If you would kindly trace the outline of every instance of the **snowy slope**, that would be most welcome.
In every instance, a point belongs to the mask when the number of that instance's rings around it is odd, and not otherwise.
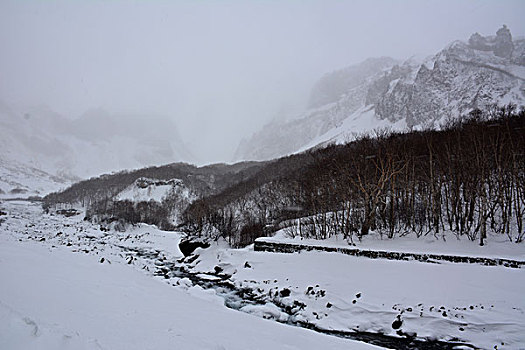
[[[367,96],[367,86],[387,72],[396,62],[390,58],[376,58],[367,60],[361,63],[329,74],[322,78],[313,88],[310,105],[310,109],[285,121],[276,121],[267,125],[249,139],[244,139],[240,144],[234,156],[236,160],[247,159],[252,160],[266,160],[293,153],[318,137],[341,125],[344,119],[364,106]]]
[[[6,198],[21,197],[26,198],[29,196],[41,196],[46,193],[52,191],[57,191],[65,188],[72,183],[73,179],[67,177],[52,175],[46,172],[26,164],[22,164],[16,161],[6,161],[0,158],[0,198]]]
[[[455,41],[432,57],[421,59],[413,57],[398,65],[391,64],[389,68],[379,64],[374,72],[364,64],[348,67],[346,71],[362,71],[360,75],[355,74],[346,76],[339,70],[321,79],[312,91],[311,108],[290,121],[276,121],[266,126],[249,139],[241,142],[235,155],[235,159],[270,159],[334,142],[339,143],[351,141],[359,134],[385,128],[396,130],[412,128],[438,127],[445,119],[467,113],[475,108],[485,108],[494,104],[502,105],[513,103],[519,106],[525,105],[525,39],[513,40],[508,28],[501,28],[496,37],[484,37],[475,33],[468,42]]]
[[[132,184],[115,196],[114,199],[120,201],[130,201],[136,203],[153,201],[164,204],[170,211],[171,222],[176,225],[181,224],[181,215],[184,211],[198,196],[179,179],[163,180],[158,180],[143,178],[139,178]]]
[[[316,147],[321,147],[330,144],[341,144],[352,141],[361,135],[372,133],[383,130],[401,131],[406,128],[406,122],[402,120],[395,122],[379,119],[376,115],[372,105],[363,107],[353,113],[338,126],[315,138],[298,150],[300,152]]]

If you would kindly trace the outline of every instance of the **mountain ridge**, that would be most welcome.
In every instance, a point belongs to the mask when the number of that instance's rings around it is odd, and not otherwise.
[[[525,40],[521,38],[513,40],[509,29],[505,25],[493,36],[484,37],[477,33],[473,34],[468,41],[455,40],[437,53],[421,61],[411,58],[401,63],[391,60],[391,66],[387,68],[378,65],[375,71],[364,80],[357,74],[354,81],[347,84],[345,89],[341,89],[340,81],[344,81],[349,76],[338,76],[350,71],[366,75],[366,71],[360,72],[358,68],[380,60],[366,60],[356,65],[325,74],[312,89],[312,95],[309,108],[296,118],[293,125],[289,122],[275,121],[267,125],[240,144],[234,155],[235,160],[251,159],[256,160],[270,159],[334,142],[341,143],[353,140],[359,134],[370,132],[377,128],[390,128],[397,131],[409,128],[436,128],[448,118],[457,117],[477,108],[486,108],[491,105],[515,104],[520,106],[525,104]],[[320,90],[319,86],[327,86],[331,80],[335,88],[330,100],[323,91],[316,97]],[[325,101],[324,105],[319,105],[318,101]]]

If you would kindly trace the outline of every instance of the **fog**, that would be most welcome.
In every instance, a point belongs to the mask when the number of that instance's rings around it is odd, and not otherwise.
[[[376,56],[389,56],[400,59],[415,55],[431,55],[455,39],[467,39],[473,32],[490,35],[505,23],[516,37],[525,33],[525,2],[519,1],[276,1],[2,1],[0,5],[0,99],[20,108],[42,104],[69,118],[76,118],[91,109],[102,109],[111,113],[169,117],[198,163],[229,161],[241,138],[247,137],[274,118],[284,118],[304,110],[312,84],[325,73]]]

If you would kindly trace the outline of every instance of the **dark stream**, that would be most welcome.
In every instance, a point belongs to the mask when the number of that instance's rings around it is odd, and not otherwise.
[[[187,271],[180,260],[177,262],[169,261],[159,256],[160,251],[139,249],[120,246],[123,250],[127,250],[135,256],[154,261],[157,269],[153,274],[167,278],[187,278],[194,284],[206,289],[214,289],[216,294],[224,298],[224,303],[226,307],[237,310],[246,305],[262,305],[270,302],[276,305],[283,312],[289,315],[288,321],[275,321],[295,326],[313,330],[320,333],[360,341],[387,348],[402,350],[426,350],[467,348],[476,349],[476,347],[462,342],[448,342],[411,337],[406,334],[398,337],[376,333],[357,331],[342,331],[322,329],[311,323],[294,320],[293,314],[287,306],[259,295],[249,288],[238,288],[228,279],[232,276],[219,273],[207,275],[213,279],[201,277],[205,274]]]

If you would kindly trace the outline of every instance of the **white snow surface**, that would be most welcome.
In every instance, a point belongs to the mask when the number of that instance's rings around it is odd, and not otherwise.
[[[160,186],[153,185],[146,188],[139,188],[132,185],[120,193],[116,196],[116,200],[128,200],[136,202],[153,200],[159,202],[160,202],[165,198],[169,191],[173,187],[170,185],[158,185]]]
[[[188,279],[166,280],[150,275],[155,265],[150,261],[134,258],[123,247],[140,248],[160,254],[162,260],[171,261],[181,256],[177,246],[180,235],[172,232],[162,232],[151,226],[143,225],[124,233],[99,231],[97,227],[82,221],[81,217],[66,218],[59,216],[42,214],[37,205],[20,202],[9,202],[0,205],[8,214],[0,228],[0,349],[12,350],[21,349],[223,349],[374,349],[372,345],[334,337],[256,317],[224,307],[222,299],[213,293],[191,285]]]
[[[0,157],[0,198],[26,198],[29,196],[41,196],[47,193],[64,189],[74,181],[70,178],[53,175],[34,167],[12,160],[5,160]]]
[[[375,111],[372,105],[362,107],[348,117],[338,126],[317,137],[307,144],[299,149],[298,152],[305,151],[314,147],[325,146],[329,144],[344,144],[353,141],[360,136],[365,134],[369,134],[373,135],[375,131],[379,132],[383,130],[392,131],[402,131],[406,129],[406,120],[401,120],[396,122],[392,122],[386,119],[380,119],[375,115]]]
[[[177,246],[181,234],[161,231],[146,224],[129,228],[127,232],[106,231],[82,219],[81,215],[68,218],[57,215],[43,214],[38,205],[21,202],[0,203],[0,207],[7,215],[0,216],[4,221],[0,226],[0,349],[168,349],[266,349],[371,348],[367,344],[326,336],[299,328],[282,325],[275,322],[302,321],[328,330],[377,332],[398,337],[391,324],[398,318],[402,320],[401,331],[421,338],[464,342],[483,349],[519,349],[525,342],[525,269],[442,262],[438,264],[354,257],[336,253],[308,252],[289,254],[255,252],[252,246],[242,249],[232,249],[220,241],[205,249],[196,249],[197,258],[178,263],[181,254]],[[385,241],[371,235],[359,243],[357,248],[397,251],[430,252],[479,256],[501,256],[522,260],[525,245],[510,243],[502,237],[490,236],[486,247],[478,248],[475,242],[435,239],[431,236],[418,239],[406,237]],[[202,289],[187,278],[151,276],[169,263],[175,263],[203,279],[213,280],[224,277],[239,289],[247,288],[258,298],[259,304],[239,303],[240,310],[260,318],[225,308],[220,291]],[[338,246],[348,244],[341,240],[316,243]],[[274,240],[305,243],[300,240],[286,239],[281,233]],[[136,254],[139,250],[151,256]],[[215,272],[221,268],[222,277]]]
[[[376,332],[395,336],[396,332],[391,325],[399,315],[403,322],[402,331],[422,338],[448,340],[459,339],[483,349],[516,349],[525,343],[525,271],[521,269],[450,263],[434,264],[411,261],[397,261],[349,256],[337,253],[305,252],[290,254],[255,252],[251,249],[219,251],[207,250],[200,251],[199,263],[193,269],[197,271],[212,271],[216,265],[233,274],[232,280],[240,287],[250,287],[269,299],[292,306],[297,302],[307,305],[295,314],[294,319],[311,322],[324,329],[350,330]],[[269,306],[248,306],[247,312],[278,318],[286,317]],[[291,291],[290,296],[283,297],[279,294],[284,288]],[[249,268],[244,268],[247,261]]]

